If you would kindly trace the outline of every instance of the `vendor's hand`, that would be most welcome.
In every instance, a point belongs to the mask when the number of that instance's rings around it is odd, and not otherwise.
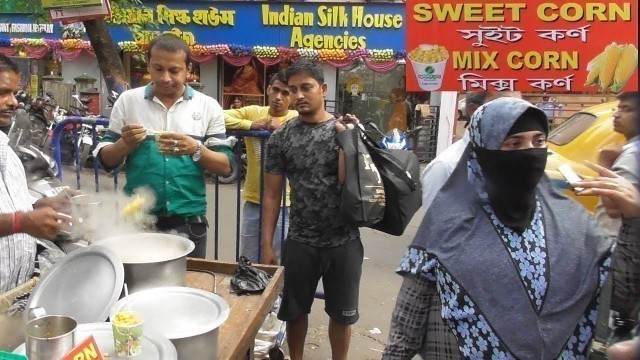
[[[169,132],[165,132],[160,135],[158,142],[158,149],[162,152],[167,154],[179,156],[184,155],[193,155],[197,150],[198,144],[196,140],[189,136],[182,134]]]
[[[586,161],[587,165],[598,173],[598,177],[592,179],[588,179],[571,184],[572,187],[581,187],[585,189],[576,193],[579,195],[597,195],[601,197],[602,203],[606,210],[608,215],[612,217],[618,217],[621,215],[628,219],[635,219],[640,218],[640,192],[632,183],[608,169]]]
[[[53,208],[56,212],[69,213],[70,211],[70,199],[73,197],[81,194],[81,191],[69,189],[65,189],[54,196],[40,199],[33,204],[34,210],[43,207],[49,207]]]
[[[264,246],[261,252],[261,264],[272,265],[277,265],[278,263],[277,259],[272,247],[268,247]]]
[[[622,151],[622,145],[617,143],[612,143],[614,144],[610,144],[599,150],[598,164],[603,167],[610,169],[617,158],[618,158]]]
[[[122,127],[121,134],[121,138],[129,150],[132,150],[138,147],[140,143],[144,141],[146,137],[146,129],[142,125],[136,124],[130,124]]]
[[[350,114],[346,114],[346,115],[340,117],[336,119],[335,125],[335,129],[337,133],[339,133],[349,128],[350,129],[354,128],[359,122],[359,120],[354,115]]]
[[[51,207],[43,207],[32,211],[23,213],[20,216],[20,225],[23,232],[37,238],[54,239],[69,220],[68,216],[59,213]]]

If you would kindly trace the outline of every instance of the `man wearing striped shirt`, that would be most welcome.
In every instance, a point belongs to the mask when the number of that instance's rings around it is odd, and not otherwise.
[[[36,251],[36,238],[55,238],[60,229],[60,224],[57,220],[64,220],[58,213],[64,206],[61,196],[42,199],[32,205],[27,185],[25,171],[18,157],[8,144],[9,139],[5,133],[0,132],[0,294],[5,292],[27,281],[31,276],[34,270]],[[4,55],[0,53],[0,127],[6,127],[11,125],[13,114],[18,107],[18,103],[14,95],[19,89],[20,83],[19,67]]]

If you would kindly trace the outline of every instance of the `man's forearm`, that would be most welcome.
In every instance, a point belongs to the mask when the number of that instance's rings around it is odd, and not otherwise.
[[[205,170],[211,173],[222,176],[228,176],[231,172],[231,162],[229,158],[225,153],[221,152],[214,151],[202,146],[202,156],[199,163]]]
[[[345,153],[343,149],[339,149],[339,155],[338,162],[339,160],[338,167],[338,177],[340,184],[343,184],[345,180],[346,176],[346,157]]]
[[[124,141],[125,140],[119,139],[114,143],[106,146],[101,149],[99,153],[99,157],[101,162],[105,167],[110,168],[114,168],[118,166],[123,163],[126,158],[131,151]]]
[[[1,214],[0,217],[0,237],[2,237],[13,234],[13,214]]]
[[[268,196],[266,193],[262,202],[262,235],[261,244],[263,249],[267,247],[272,248],[273,244],[273,239],[280,209],[281,196]]]

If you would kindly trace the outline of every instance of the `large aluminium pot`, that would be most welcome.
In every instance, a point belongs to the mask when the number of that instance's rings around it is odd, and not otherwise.
[[[186,257],[195,247],[194,243],[185,237],[175,235],[158,233],[138,233],[102,239],[96,243],[114,251],[120,258],[124,264],[125,282],[130,293],[157,287],[174,286],[185,286],[187,269]]]
[[[208,291],[185,287],[165,287],[161,288],[149,289],[129,295],[128,299],[124,298],[119,300],[112,310],[112,314],[128,309],[139,312],[144,320],[145,326],[153,329],[173,343],[178,353],[178,359],[201,360],[209,360],[217,358],[219,328],[228,318],[230,311],[229,304],[221,297]]]

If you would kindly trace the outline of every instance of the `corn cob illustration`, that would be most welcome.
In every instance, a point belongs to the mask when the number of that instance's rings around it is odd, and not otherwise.
[[[637,68],[638,54],[637,48],[632,44],[627,44],[622,50],[615,68],[613,83],[611,87],[611,92],[619,92],[621,88],[623,88],[629,80]]]
[[[614,42],[609,45],[605,48],[601,64],[601,70],[599,76],[600,90],[598,91],[604,92],[607,88],[613,84],[614,75],[617,63],[621,53],[622,53],[623,46],[619,46]]]
[[[589,62],[587,66],[587,70],[589,71],[586,82],[585,81],[585,86],[592,86],[597,85],[599,81],[599,77],[601,70],[601,64],[604,52],[602,52]]]

